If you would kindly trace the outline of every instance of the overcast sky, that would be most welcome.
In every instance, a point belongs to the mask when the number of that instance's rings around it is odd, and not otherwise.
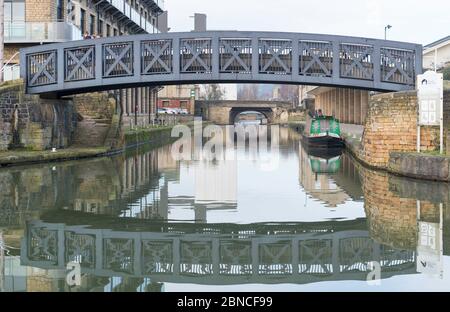
[[[205,13],[208,17],[208,30],[215,30],[280,31],[317,33],[358,36],[376,38],[384,38],[384,26],[390,23],[393,27],[388,34],[388,39],[424,44],[428,44],[443,37],[450,35],[450,0],[333,0],[310,1],[298,0],[166,0],[166,9],[169,13],[169,24],[171,32],[182,31],[189,31],[193,29],[193,13]]]

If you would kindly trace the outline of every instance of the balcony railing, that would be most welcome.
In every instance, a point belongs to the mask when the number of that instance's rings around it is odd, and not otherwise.
[[[68,22],[5,22],[4,27],[4,37],[5,43],[24,43],[28,42],[32,43],[51,42],[62,42],[82,39],[82,35],[80,29]]]
[[[156,26],[154,26],[143,18],[136,10],[123,0],[106,0],[119,11],[121,12],[136,24],[146,31],[148,33],[160,33]],[[164,5],[164,1],[160,0],[155,0],[155,3],[158,3],[159,6]]]

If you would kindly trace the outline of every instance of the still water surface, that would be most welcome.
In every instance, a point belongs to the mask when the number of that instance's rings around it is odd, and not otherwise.
[[[448,235],[450,217],[449,202],[450,188],[448,184],[424,182],[400,178],[363,168],[346,153],[328,160],[309,155],[301,145],[299,133],[287,128],[280,128],[279,149],[267,153],[277,153],[278,165],[274,171],[263,168],[257,158],[226,161],[175,161],[171,155],[171,145],[155,149],[144,146],[116,157],[43,165],[0,169],[0,290],[7,291],[336,291],[420,291],[450,290],[450,239]],[[80,285],[71,287],[67,282],[67,263],[79,263],[81,272]],[[367,275],[380,269],[381,279],[376,285],[367,283]],[[238,149],[236,155],[255,155],[255,151]]]

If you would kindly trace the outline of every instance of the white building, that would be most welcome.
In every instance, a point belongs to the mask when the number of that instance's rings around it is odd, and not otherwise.
[[[423,67],[426,69],[430,69],[432,70],[436,68],[439,69],[443,67],[450,62],[450,36],[441,39],[424,47],[423,56]]]

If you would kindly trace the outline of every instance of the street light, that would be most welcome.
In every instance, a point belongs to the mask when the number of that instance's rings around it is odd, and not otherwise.
[[[385,41],[387,38],[387,30],[391,29],[393,27],[391,25],[387,25],[386,27],[385,25]]]

